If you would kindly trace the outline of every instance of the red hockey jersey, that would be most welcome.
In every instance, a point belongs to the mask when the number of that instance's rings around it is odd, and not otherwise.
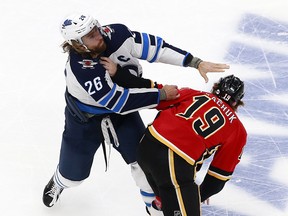
[[[221,180],[225,181],[229,180],[237,164],[239,163],[244,145],[246,144],[247,134],[245,129],[238,117],[231,107],[226,103],[213,94],[206,92],[199,91],[188,88],[180,89],[180,98],[172,101],[162,101],[157,107],[158,110],[162,110],[155,119],[152,125],[149,126],[149,130],[153,136],[161,142],[166,145],[183,158],[189,163],[193,165],[201,164],[204,159],[215,153],[209,169],[208,174]]]

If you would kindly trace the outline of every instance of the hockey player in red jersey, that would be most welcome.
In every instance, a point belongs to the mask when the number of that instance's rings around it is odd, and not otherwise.
[[[197,216],[201,215],[200,203],[205,201],[211,196],[221,191],[226,183],[231,177],[236,166],[239,162],[241,158],[243,148],[246,143],[247,134],[245,129],[235,112],[239,106],[244,105],[242,101],[244,94],[244,83],[238,78],[232,75],[219,79],[219,82],[215,83],[210,93],[187,88],[180,90],[180,98],[170,101],[164,101],[159,104],[157,108],[160,111],[152,124],[147,129],[138,149],[138,157],[137,159],[157,197],[152,206],[150,212],[152,216],[160,215],[171,216],[177,215],[188,216]],[[195,181],[196,172],[199,170],[204,160],[214,154],[214,155],[206,175],[199,188]],[[162,209],[163,213],[158,210]]]

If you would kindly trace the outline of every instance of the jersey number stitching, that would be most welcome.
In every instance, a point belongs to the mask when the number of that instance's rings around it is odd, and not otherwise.
[[[89,95],[92,95],[98,91],[102,89],[103,85],[101,81],[100,77],[97,77],[93,79],[93,82],[89,80],[90,81],[85,82],[85,86],[89,87],[88,88],[88,91]]]
[[[192,122],[192,127],[196,132],[197,133],[206,139],[215,133],[221,128],[225,125],[225,118],[219,109],[215,105],[208,110],[208,111],[204,113],[204,115],[197,118]],[[202,96],[195,96],[194,95],[192,104],[188,107],[184,113],[180,113],[176,115],[178,116],[187,119],[191,119],[194,113],[211,100],[210,98],[204,95]]]

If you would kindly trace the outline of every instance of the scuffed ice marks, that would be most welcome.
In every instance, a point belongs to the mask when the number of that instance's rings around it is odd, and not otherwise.
[[[245,80],[245,85],[246,91],[245,98],[245,108],[239,110],[240,115],[248,118],[254,121],[259,121],[271,126],[280,126],[287,129],[288,134],[288,32],[288,23],[283,22],[278,20],[274,20],[254,14],[245,14],[239,23],[238,29],[238,33],[243,39],[248,38],[258,43],[246,43],[240,40],[231,41],[225,60],[228,62],[246,67],[252,71],[256,71],[264,75],[258,79],[249,79]],[[232,184],[264,203],[268,203],[273,207],[283,213],[287,210],[288,198],[288,181],[286,184],[281,181],[281,176],[275,176],[275,164],[277,164],[277,169],[282,170],[279,166],[279,159],[288,159],[288,141],[287,134],[282,136],[277,136],[270,133],[269,128],[264,128],[263,134],[248,134],[248,141],[244,154],[249,156],[249,161],[244,165],[239,164],[229,184]],[[241,215],[255,215],[252,210],[245,213],[240,213],[235,210],[220,208],[222,207],[203,206],[203,215],[215,216],[226,215],[232,216]],[[287,48],[287,54],[284,49],[276,49],[280,46]],[[255,203],[255,209],[262,208]],[[282,172],[288,172],[288,170],[283,169]]]
[[[239,32],[252,36],[275,42],[275,43],[288,44],[288,24],[277,20],[273,20],[268,18],[253,14],[245,14],[239,25]]]

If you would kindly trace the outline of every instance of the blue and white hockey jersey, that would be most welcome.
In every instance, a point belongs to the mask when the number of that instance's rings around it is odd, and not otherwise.
[[[82,55],[72,50],[69,55],[65,70],[66,82],[68,92],[78,100],[77,103],[80,110],[95,114],[99,114],[112,112],[122,114],[126,114],[146,108],[154,108],[159,102],[159,90],[155,88],[124,88],[114,83],[105,69],[99,62],[99,57],[95,58],[83,58]],[[142,69],[138,59],[146,60],[150,62],[159,62],[182,66],[187,66],[193,58],[191,54],[168,44],[161,38],[149,34],[130,31],[125,25],[119,24],[111,24],[102,28],[107,48],[102,56],[108,57],[125,69],[134,75],[140,77],[142,76]]]

